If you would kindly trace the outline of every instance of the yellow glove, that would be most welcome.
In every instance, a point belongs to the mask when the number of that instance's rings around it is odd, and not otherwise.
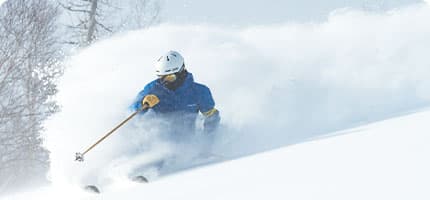
[[[214,108],[206,112],[202,112],[205,117],[203,125],[204,127],[204,132],[207,133],[211,133],[215,131],[218,127],[220,122],[220,115],[218,110]]]
[[[142,101],[142,105],[145,105],[146,104],[151,108],[159,103],[160,100],[159,99],[157,96],[150,94],[146,96],[145,96],[143,100]]]

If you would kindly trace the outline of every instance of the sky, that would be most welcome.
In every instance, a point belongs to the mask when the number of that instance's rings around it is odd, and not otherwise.
[[[345,8],[365,9],[376,10],[384,10],[396,8],[401,6],[424,1],[422,0],[332,0],[326,1],[300,0],[273,0],[259,1],[237,0],[233,1],[227,0],[219,0],[215,1],[209,0],[164,0],[164,9],[163,13],[165,21],[173,23],[205,23],[220,24],[228,26],[242,26],[268,24],[273,24],[289,22],[310,22],[326,20],[329,13],[336,9]],[[1,5],[6,0],[0,0]]]
[[[365,9],[375,11],[382,11],[396,8],[418,2],[422,2],[422,0],[330,0],[326,1],[304,0],[272,0],[260,1],[238,0],[233,1],[227,0],[165,0],[164,7],[164,15],[166,21],[174,23],[201,23],[220,24],[234,27],[239,26],[243,26],[267,24],[276,24],[288,22],[317,22],[326,20],[330,12],[334,10],[344,8]]]

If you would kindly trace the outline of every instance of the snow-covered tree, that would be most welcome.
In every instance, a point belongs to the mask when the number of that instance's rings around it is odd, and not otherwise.
[[[65,9],[67,17],[66,22],[70,35],[70,39],[66,42],[81,46],[86,46],[96,40],[103,37],[108,36],[114,33],[127,30],[140,29],[159,23],[160,17],[161,4],[159,0],[61,0],[60,5]]]
[[[0,191],[27,183],[31,180],[44,180],[49,166],[48,151],[43,148],[43,140],[40,135],[43,130],[42,122],[49,116],[58,110],[58,106],[50,99],[57,91],[55,83],[56,78],[62,74],[62,70],[59,60],[61,51],[56,34],[59,11],[56,5],[51,3],[47,0],[9,0],[0,6]]]

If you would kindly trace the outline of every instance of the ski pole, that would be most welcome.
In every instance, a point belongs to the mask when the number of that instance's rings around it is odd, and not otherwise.
[[[96,146],[113,133],[123,125],[135,116],[140,112],[148,108],[150,106],[146,104],[145,103],[142,107],[133,113],[110,131],[87,149],[82,153],[77,152],[75,156],[75,161],[80,161],[80,162],[84,161],[84,155],[87,153]]]

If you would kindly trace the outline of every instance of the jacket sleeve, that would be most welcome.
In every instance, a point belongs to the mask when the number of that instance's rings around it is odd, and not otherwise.
[[[142,103],[143,98],[147,95],[148,95],[152,87],[149,83],[148,85],[146,85],[144,89],[138,93],[138,94],[133,102],[129,107],[129,109],[133,111],[137,111],[139,109],[143,106]],[[145,112],[144,110],[143,112]]]
[[[204,124],[203,122],[204,132],[207,133],[211,133],[215,131],[218,127],[220,122],[220,115],[218,110],[214,108],[210,111],[212,113],[209,115],[203,114],[205,115]]]
[[[213,99],[212,95],[210,91],[206,86],[200,85],[199,98],[199,108],[200,112],[205,116],[203,125],[204,127],[204,132],[209,133],[213,132],[214,131],[218,128],[220,121],[220,116],[219,112],[215,107],[215,103]]]

